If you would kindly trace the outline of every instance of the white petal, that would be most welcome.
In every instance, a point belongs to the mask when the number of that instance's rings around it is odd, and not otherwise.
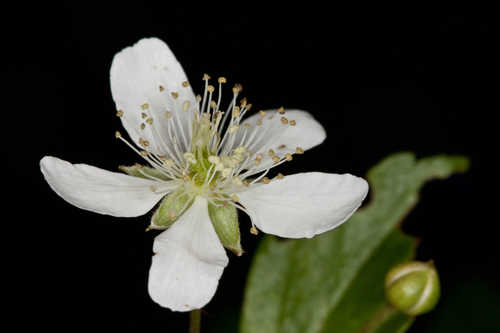
[[[98,213],[121,217],[132,217],[142,215],[148,212],[165,194],[159,194],[152,191],[151,186],[157,185],[158,182],[108,171],[84,164],[72,164],[66,161],[46,155],[40,162],[41,171],[51,188],[66,201],[80,208]]]
[[[249,146],[245,144],[245,148],[249,149],[251,152],[263,154],[263,158],[259,167],[264,169],[273,164],[271,157],[267,153],[271,148],[278,156],[282,157],[289,153],[295,153],[297,147],[307,150],[320,144],[326,139],[326,132],[320,123],[314,119],[312,115],[305,111],[297,110],[287,110],[283,115],[274,110],[267,110],[265,117],[261,117],[259,113],[253,115],[244,121],[240,127],[244,129],[246,123],[250,125],[246,141],[250,138],[251,133],[256,129],[256,134]],[[243,134],[240,129],[233,148],[238,145]],[[287,121],[286,125],[282,121],[283,116]],[[256,125],[259,120],[263,121],[261,125]],[[290,125],[293,120],[296,125]]]
[[[254,184],[247,190],[238,194],[240,201],[250,213],[253,223],[264,232],[288,238],[300,238],[305,237],[309,238],[334,228],[346,221],[357,209],[365,198],[368,191],[368,184],[364,179],[348,174],[341,175],[313,172],[287,176],[281,180],[277,179],[268,184]]]
[[[216,290],[219,280],[228,261],[227,255],[216,234],[208,214],[208,205],[206,199],[197,197],[191,207],[168,229],[155,238],[153,249],[155,253],[153,257],[149,277],[149,292],[152,299],[162,306],[175,311],[188,311],[201,308],[210,301]]]
[[[150,142],[147,150],[163,155],[168,155],[167,145],[172,151],[172,144],[168,135],[167,122],[172,122],[176,127],[177,141],[184,142],[176,118],[180,121],[187,140],[187,132],[190,127],[190,117],[193,112],[184,112],[182,106],[185,101],[189,101],[191,107],[196,104],[195,98],[190,86],[185,87],[181,84],[188,80],[181,66],[168,46],[161,40],[154,38],[149,38],[141,40],[131,47],[126,48],[115,55],[110,72],[111,89],[113,98],[116,104],[116,108],[123,111],[122,124],[128,132],[133,141],[137,144],[141,138]],[[146,121],[150,116],[153,120],[153,124],[148,124]],[[171,112],[172,118],[166,118],[166,111]],[[174,99],[171,93],[178,93],[178,98]],[[146,126],[141,130],[141,124]],[[146,119],[141,115],[145,113]]]

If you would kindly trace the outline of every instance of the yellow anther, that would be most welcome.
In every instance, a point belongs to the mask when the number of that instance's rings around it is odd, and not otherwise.
[[[281,117],[281,122],[284,124],[288,124],[288,119],[285,117]]]
[[[146,120],[146,124],[147,123],[150,125],[154,124],[153,123],[153,118],[149,118]]]
[[[165,89],[161,84],[159,87],[159,91],[161,92],[165,90]]]
[[[148,232],[153,229],[149,226],[147,228],[146,226],[145,232]]]
[[[287,161],[291,161],[293,158],[291,154],[287,154],[286,153],[285,158]]]
[[[217,106],[217,103],[215,101],[211,101],[210,103],[210,107],[215,110]]]
[[[304,150],[300,147],[296,147],[296,153],[299,154],[303,154],[304,152]]]
[[[272,157],[272,159],[274,163],[278,163],[280,161],[280,157],[276,155]]]
[[[122,117],[124,113],[123,110],[119,110],[116,112],[116,116],[118,117]]]
[[[211,85],[208,85],[207,90],[208,92],[213,93],[215,91],[215,87]]]
[[[118,131],[116,131],[115,134],[115,138],[120,138],[121,137],[121,133]]]
[[[141,130],[144,130],[146,125],[143,123],[142,122],[140,126]]]
[[[286,145],[284,144],[282,144],[278,146],[278,149],[282,149],[286,148]]]
[[[231,199],[235,202],[239,202],[239,198],[236,194],[232,194]]]
[[[285,178],[283,177],[285,176],[281,173],[278,173],[277,177],[276,175],[276,178],[281,179]]]
[[[184,112],[188,112],[190,106],[190,102],[189,101],[185,101],[183,104],[183,110]]]
[[[222,84],[227,83],[227,79],[224,77],[219,77],[218,79],[218,83]]]
[[[242,126],[244,126],[244,128],[248,129],[250,126],[248,123],[246,123]]]
[[[257,166],[261,163],[261,160],[259,159],[255,159],[254,161],[254,165]]]
[[[235,106],[233,110],[232,116],[234,117],[232,118],[236,118],[239,117],[240,113],[240,108],[237,106]]]
[[[148,152],[143,150],[139,153],[143,156],[146,157],[148,154]]]
[[[205,73],[204,75],[203,73],[203,77],[202,80],[206,80],[205,81],[210,79],[210,76],[209,75]]]
[[[149,104],[147,103],[145,103],[141,105],[141,109],[145,110],[149,108]]]
[[[263,154],[262,153],[258,153],[256,156],[256,160],[261,160],[263,158]]]
[[[249,187],[250,185],[248,181],[244,180],[243,179],[242,183],[245,187]]]
[[[197,94],[199,95],[196,95],[196,101],[199,102],[201,101],[201,95]]]
[[[179,93],[177,92],[171,92],[171,96],[175,99],[177,99],[179,97]]]
[[[241,107],[245,107],[247,105],[247,101],[246,97],[243,97],[240,102]]]
[[[258,119],[257,121],[257,125],[259,126],[262,125],[262,119]]]
[[[168,111],[166,111],[165,114],[166,118],[171,118],[172,117],[172,113]]]
[[[143,143],[144,147],[148,147],[150,145],[149,141],[145,140],[143,140]]]
[[[261,180],[261,182],[265,184],[269,184],[270,183],[270,179],[267,177],[263,177]]]
[[[275,155],[275,153],[273,149],[269,149],[268,151],[268,155],[271,156],[271,157]]]
[[[259,110],[259,114],[263,119],[266,115],[266,112],[262,110],[260,112]]]
[[[147,118],[147,114],[145,113],[141,113],[141,117],[144,119]]]
[[[242,85],[240,84],[235,84],[235,85],[232,89],[234,94],[237,94],[241,92],[242,90]]]
[[[278,110],[278,111],[280,114],[284,114],[285,112],[285,111],[284,107],[280,107]]]
[[[182,84],[183,87],[188,87],[189,86],[189,82],[187,81],[183,81]]]
[[[251,105],[250,103],[246,105],[246,109],[249,110],[252,108],[252,103]]]
[[[259,232],[258,231],[256,227],[254,226],[253,225],[250,229],[250,233],[254,235],[258,235]]]
[[[296,125],[296,121],[294,120],[292,120],[288,123],[292,126],[295,126]]]

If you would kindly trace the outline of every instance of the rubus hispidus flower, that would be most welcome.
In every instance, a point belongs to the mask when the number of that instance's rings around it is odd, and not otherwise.
[[[64,199],[79,208],[119,217],[133,217],[143,215],[159,204],[151,220],[149,229],[167,229],[155,238],[148,287],[152,300],[175,311],[186,311],[203,307],[213,296],[228,260],[224,246],[241,256],[240,235],[236,209],[250,215],[252,225],[250,231],[256,235],[257,230],[287,238],[311,237],[335,228],[348,219],[361,204],[368,191],[367,181],[349,174],[332,174],[313,172],[285,176],[279,174],[271,180],[267,177],[269,170],[321,143],[327,137],[323,128],[308,112],[283,109],[260,111],[244,119],[252,107],[245,98],[240,98],[241,85],[234,85],[229,106],[223,109],[222,92],[227,80],[221,76],[214,87],[210,83],[210,77],[205,74],[203,96],[195,96],[181,66],[167,45],[157,38],[144,39],[118,53],[113,60],[110,77],[112,93],[118,115],[133,144],[116,131],[116,136],[138,154],[148,165],[120,166],[126,174],[107,171],[84,164],[73,164],[47,155],[40,162],[43,175],[53,190]]]

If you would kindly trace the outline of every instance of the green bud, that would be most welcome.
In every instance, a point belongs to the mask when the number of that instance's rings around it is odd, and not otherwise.
[[[431,311],[438,302],[440,294],[440,286],[438,274],[432,262],[426,263],[414,261],[401,264],[394,267],[387,273],[385,281],[385,287],[386,297],[389,303],[397,309],[409,315],[414,316],[422,314]]]
[[[193,201],[191,197],[187,195],[183,188],[179,190],[170,194],[164,198],[159,207],[153,215],[150,228],[155,229],[165,229],[169,227],[191,206]],[[188,200],[190,201],[188,204]]]
[[[129,175],[142,178],[149,179],[151,179],[146,176],[149,176],[160,179],[165,181],[170,180],[168,177],[156,169],[140,165],[141,164],[136,164],[132,166],[125,166],[121,165],[120,164],[119,169]]]
[[[223,246],[235,253],[236,255],[241,256],[243,253],[240,242],[240,233],[237,212],[234,206],[227,204],[218,207],[211,204],[209,204],[208,209],[210,218],[217,234]]]

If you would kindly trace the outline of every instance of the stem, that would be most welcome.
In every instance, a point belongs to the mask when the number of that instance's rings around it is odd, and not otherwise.
[[[202,310],[198,309],[190,312],[190,318],[189,333],[200,333],[201,323],[201,311]]]

